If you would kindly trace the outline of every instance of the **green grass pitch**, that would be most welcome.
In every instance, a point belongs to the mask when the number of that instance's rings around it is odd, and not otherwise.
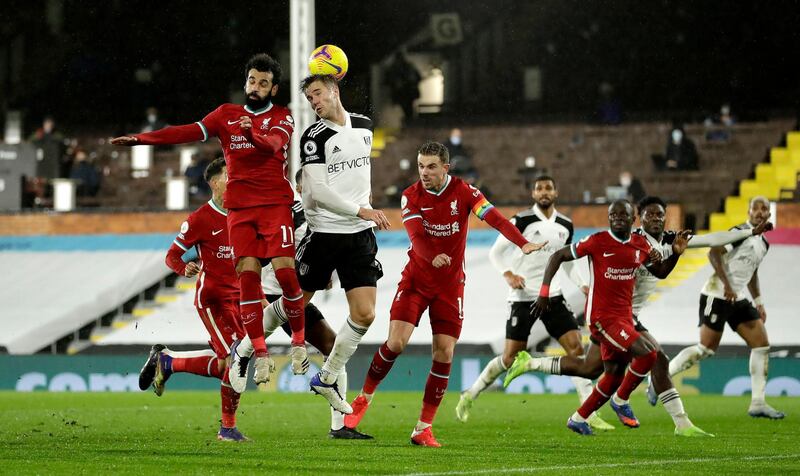
[[[459,393],[451,391],[442,403],[434,428],[443,449],[414,447],[408,441],[419,412],[421,393],[378,393],[360,429],[377,437],[371,441],[334,441],[327,438],[330,411],[321,396],[249,392],[242,396],[238,427],[254,441],[242,444],[217,442],[219,395],[213,392],[168,392],[160,399],[149,392],[140,394],[42,393],[0,393],[0,472],[10,474],[94,473],[167,474],[213,473],[220,474],[476,474],[653,474],[668,473],[691,474],[788,474],[800,472],[800,398],[772,398],[769,403],[788,414],[784,421],[755,420],[747,416],[748,397],[688,396],[684,400],[691,418],[702,428],[717,435],[715,439],[684,439],[673,436],[671,420],[661,407],[650,407],[641,395],[635,395],[632,402],[643,427],[634,430],[623,428],[606,406],[601,414],[618,429],[591,437],[582,437],[567,430],[564,424],[577,405],[576,395],[508,395],[488,392],[475,402],[469,423],[458,423],[453,414]]]

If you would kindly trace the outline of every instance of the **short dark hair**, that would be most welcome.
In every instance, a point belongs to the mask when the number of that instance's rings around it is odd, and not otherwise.
[[[206,168],[204,172],[204,178],[206,182],[209,182],[215,177],[221,173],[223,168],[226,167],[226,163],[224,157],[218,157],[211,162]]]
[[[279,84],[282,76],[282,69],[278,61],[274,59],[266,53],[260,53],[251,57],[248,61],[245,67],[245,77],[247,78],[250,70],[253,69],[260,72],[271,72],[273,75],[272,80],[272,84],[275,85]]]
[[[436,156],[440,159],[443,164],[449,164],[449,152],[446,146],[441,143],[434,141],[427,141],[419,148],[418,153],[419,155],[430,156]]]
[[[316,81],[320,81],[322,82],[331,89],[339,83],[333,75],[313,74],[315,75],[310,75],[301,80],[300,87],[301,92],[305,94],[306,90],[310,85]]]
[[[650,205],[657,204],[666,210],[667,206],[666,202],[659,197],[655,196],[646,196],[638,202],[638,214],[641,216],[645,208]]]
[[[302,172],[302,168],[299,168],[295,174],[295,183],[298,184],[302,182],[302,178],[303,174]]]
[[[535,189],[536,182],[540,182],[545,181],[549,181],[553,183],[553,187],[557,189],[557,185],[556,182],[552,176],[545,174],[543,174],[536,177],[533,184]]]

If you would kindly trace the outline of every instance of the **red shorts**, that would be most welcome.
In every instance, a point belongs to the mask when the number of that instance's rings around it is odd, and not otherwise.
[[[633,356],[629,349],[640,336],[640,333],[636,330],[632,317],[626,319],[622,318],[604,319],[592,318],[589,326],[591,335],[596,341],[600,343],[601,357],[602,361],[613,361],[630,362]]]
[[[246,335],[243,327],[241,323],[238,300],[226,300],[228,301],[206,303],[206,307],[197,309],[199,315],[210,336],[209,343],[216,354],[218,358],[225,359],[230,353],[230,346],[233,341]]]
[[[291,207],[284,205],[275,206],[261,206],[229,210],[227,220],[230,244],[231,244],[235,260],[241,257],[252,257],[266,259],[277,257],[295,257],[294,228]]]
[[[406,280],[401,280],[390,310],[390,321],[395,320],[407,322],[418,327],[423,312],[428,308],[432,333],[448,335],[458,339],[461,332],[463,320],[463,301],[464,287],[463,283],[450,292],[437,293],[430,297],[425,296],[407,284]]]

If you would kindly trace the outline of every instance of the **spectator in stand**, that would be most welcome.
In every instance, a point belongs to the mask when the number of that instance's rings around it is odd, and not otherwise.
[[[29,139],[41,153],[37,154],[38,158],[36,176],[42,178],[51,179],[68,176],[71,163],[65,152],[64,138],[56,129],[55,120],[50,116],[46,116],[43,121],[42,126],[35,131]]]
[[[93,163],[91,159],[84,150],[76,148],[73,166],[69,177],[78,181],[76,193],[78,197],[92,197],[96,196],[99,190],[101,182],[101,175]]]
[[[686,134],[682,126],[676,126],[670,133],[667,144],[665,156],[666,161],[665,165],[667,170],[698,170],[699,166],[699,157],[694,143]]]
[[[464,178],[466,176],[470,174],[478,174],[474,166],[470,153],[463,143],[462,131],[458,128],[453,128],[450,133],[450,137],[444,143],[450,154],[450,174]]]
[[[647,195],[642,182],[629,171],[622,171],[619,176],[619,186],[626,188],[628,199],[632,203],[637,203]]]
[[[146,109],[146,121],[142,124],[140,132],[144,133],[147,132],[152,132],[163,128],[169,126],[166,122],[159,118],[157,108],[151,106]]]
[[[211,195],[211,190],[207,182],[204,177],[205,170],[210,163],[198,154],[193,154],[191,160],[191,161],[184,172],[184,176],[188,179],[189,191],[190,197],[194,198],[197,197],[203,200],[208,199]]]
[[[706,133],[706,140],[714,142],[728,142],[731,137],[731,132],[729,128],[736,123],[736,119],[733,115],[729,104],[725,103],[720,107],[720,111],[718,115],[712,115],[705,119],[704,124],[708,130]]]

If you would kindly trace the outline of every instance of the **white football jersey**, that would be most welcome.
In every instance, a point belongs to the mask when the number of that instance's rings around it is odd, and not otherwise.
[[[373,123],[368,117],[356,114],[348,113],[346,117],[346,124],[341,126],[330,121],[321,119],[307,128],[301,139],[300,146],[301,163],[303,167],[313,164],[325,165],[327,186],[344,200],[357,204],[363,208],[370,208],[371,182],[371,150],[373,134]],[[355,216],[343,215],[325,208],[310,197],[314,184],[306,181],[303,188],[303,204],[310,231],[320,232],[352,234],[373,227],[374,223]]]
[[[745,299],[747,295],[747,285],[758,268],[761,262],[768,252],[769,244],[762,234],[757,236],[752,236],[725,246],[727,253],[722,256],[723,265],[731,287],[736,294],[738,300]],[[724,299],[724,286],[716,273],[711,275],[700,293],[717,298]],[[739,230],[754,228],[750,223],[745,223],[732,228]]]
[[[570,219],[554,210],[553,214],[548,219],[542,212],[535,204],[531,209],[519,213],[510,219],[528,241],[536,243],[547,241],[547,245],[538,251],[525,256],[519,247],[510,242],[503,235],[499,235],[493,247],[492,253],[502,255],[502,263],[515,274],[522,276],[525,280],[525,287],[521,289],[511,289],[507,299],[512,302],[533,301],[537,299],[546,266],[551,255],[563,247],[572,243],[573,233],[573,225]],[[557,296],[562,294],[561,288],[558,277],[554,277],[550,285],[550,296]]]

